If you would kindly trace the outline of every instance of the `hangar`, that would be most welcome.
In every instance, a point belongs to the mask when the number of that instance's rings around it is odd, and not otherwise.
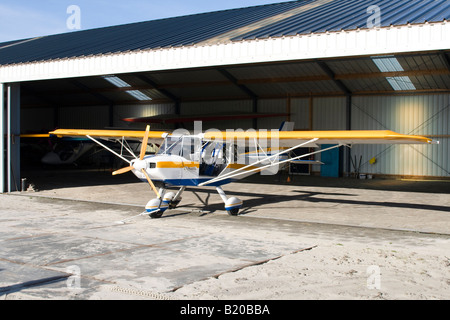
[[[352,169],[352,159],[360,159],[360,172],[377,175],[448,178],[450,174],[449,160],[450,83],[450,2],[445,0],[302,0],[213,12],[19,40],[0,44],[0,130],[5,138],[0,140],[0,192],[15,191],[20,184],[21,171],[20,134],[50,131],[57,128],[101,129],[107,127],[143,128],[145,124],[125,123],[122,118],[162,115],[187,115],[224,113],[287,113],[284,117],[209,122],[207,126],[218,129],[278,128],[283,120],[294,121],[296,130],[392,130],[400,133],[422,135],[441,141],[437,146],[356,146],[343,153],[337,166],[339,175],[347,175]],[[191,123],[160,123],[152,125],[152,129],[173,129],[180,125],[190,129]],[[321,167],[313,165],[310,171],[321,173]]]

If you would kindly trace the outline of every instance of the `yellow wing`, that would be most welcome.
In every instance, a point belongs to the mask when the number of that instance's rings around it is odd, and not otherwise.
[[[246,141],[251,143],[255,139],[265,139],[269,140],[274,139],[278,140],[281,146],[293,146],[316,139],[310,146],[321,144],[420,144],[427,144],[436,143],[432,139],[422,136],[401,134],[387,130],[382,131],[376,130],[315,131],[261,131],[263,130],[233,131],[208,131],[204,133],[204,139],[210,140],[233,141]],[[122,138],[120,137],[142,139],[146,131],[108,130],[94,130],[72,129],[60,129],[50,132],[50,135],[55,135],[59,137],[68,136],[88,136],[102,138]],[[159,131],[149,131],[149,139],[164,139],[171,132]]]
[[[58,137],[69,136],[86,136],[88,135],[92,137],[103,138],[123,138],[121,137],[130,138],[136,138],[140,139],[144,138],[145,131],[139,131],[117,130],[95,130],[73,129],[58,129],[49,133],[50,135],[54,135]],[[167,133],[162,131],[149,131],[149,138],[156,139],[163,139]]]
[[[20,134],[20,137],[23,138],[48,138],[49,136],[49,134]]]
[[[271,131],[251,131],[241,132],[224,132],[220,131],[208,132],[204,134],[204,139],[230,141],[249,140],[250,144],[253,139],[267,139],[268,141],[272,139],[278,139],[281,146],[294,146],[300,144],[302,141],[307,142],[316,139],[318,139],[311,143],[311,146],[319,144],[409,144],[428,144],[433,143],[433,140],[426,137],[414,135],[406,135],[387,130],[385,131],[372,130],[360,131],[354,131],[350,130],[346,131]]]

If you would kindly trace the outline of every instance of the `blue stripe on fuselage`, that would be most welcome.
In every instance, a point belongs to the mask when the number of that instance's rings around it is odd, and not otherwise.
[[[211,180],[212,179],[168,179],[163,181],[161,180],[152,180],[155,182],[162,182],[170,186],[197,186],[201,183]],[[236,180],[232,179],[225,179],[220,181],[209,184],[207,185],[210,186],[219,186],[227,184],[232,182]],[[143,182],[147,182],[147,180],[143,179],[139,179]]]

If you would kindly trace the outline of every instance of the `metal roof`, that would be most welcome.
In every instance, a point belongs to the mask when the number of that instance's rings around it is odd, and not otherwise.
[[[371,14],[367,9],[374,5],[380,8],[381,17],[380,26],[383,27],[410,24],[416,24],[428,22],[434,22],[446,20],[450,17],[450,1],[446,0],[414,0],[410,1],[400,0],[348,0],[346,1],[332,1],[321,6],[293,16],[280,22],[234,38],[233,40],[251,39],[273,37],[302,34],[319,33],[346,30],[362,29],[367,28],[367,21]]]
[[[450,0],[346,0],[302,0],[206,13],[123,25],[47,36],[19,41],[12,41],[0,44],[0,65],[95,55],[171,47],[186,46],[214,41],[224,41],[223,35],[230,35],[226,40],[235,41],[297,35],[330,31],[349,30],[367,27],[367,20],[370,15],[367,11],[368,6],[377,5],[381,10],[381,26],[416,24],[448,20],[450,13]]]

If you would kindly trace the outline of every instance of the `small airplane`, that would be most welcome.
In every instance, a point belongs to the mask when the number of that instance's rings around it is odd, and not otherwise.
[[[87,138],[66,138],[62,141],[52,141],[49,134],[21,134],[19,138],[25,139],[32,138],[33,140],[37,138],[41,139],[39,145],[38,143],[37,148],[42,149],[42,155],[40,159],[40,162],[47,165],[76,165],[76,161],[93,149],[97,145]],[[36,153],[34,149],[33,154]]]
[[[160,218],[167,209],[173,209],[180,203],[182,194],[187,186],[214,186],[225,204],[226,212],[235,217],[244,204],[238,197],[227,197],[221,186],[244,178],[257,173],[268,174],[276,174],[280,167],[313,155],[342,146],[350,146],[354,144],[426,144],[439,143],[425,137],[413,135],[405,135],[389,131],[292,131],[293,123],[286,122],[279,130],[230,130],[224,131],[210,130],[191,133],[184,129],[178,129],[173,132],[151,131],[148,125],[144,131],[59,129],[49,133],[58,137],[73,136],[84,136],[108,150],[130,165],[113,172],[113,176],[131,171],[141,181],[147,181],[156,195],[145,207],[144,214],[148,214],[151,218]],[[134,159],[128,160],[122,153],[117,153],[101,142],[100,139],[118,142]],[[124,139],[142,139],[142,147],[138,157],[127,147]],[[323,143],[331,146],[298,156],[290,156],[292,151],[298,148],[319,148]],[[161,146],[154,155],[146,155],[146,147],[148,143],[157,143]],[[166,192],[168,187],[179,187],[177,192]],[[308,159],[305,163],[311,163]]]
[[[41,158],[41,162],[44,164],[53,165],[63,165],[76,164],[76,161],[92,149],[95,145],[91,143],[86,143],[82,140],[78,141],[74,140],[74,143],[55,144],[52,149]]]
[[[28,139],[30,138],[34,139],[37,138],[41,139],[40,149],[45,149],[42,153],[40,160],[42,164],[54,166],[71,165],[77,166],[77,161],[87,154],[91,155],[97,153],[97,150],[92,150],[98,145],[88,138],[76,137],[65,137],[56,141],[52,140],[50,134],[38,134],[32,133],[30,134],[21,134],[20,138]],[[127,145],[131,150],[135,150],[140,147],[141,142]],[[149,145],[147,149],[157,149],[157,145]],[[45,140],[45,147],[42,147],[43,143]],[[33,153],[36,153],[34,149]]]

